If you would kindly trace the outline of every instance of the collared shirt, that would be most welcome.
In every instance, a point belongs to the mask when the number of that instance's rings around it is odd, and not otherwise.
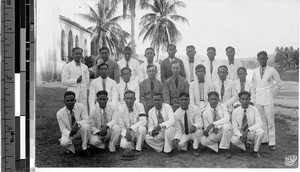
[[[190,63],[189,63],[190,77],[190,82],[194,81],[194,74],[195,76],[194,67],[194,62]]]
[[[139,68],[140,64],[139,64],[138,60],[131,58],[130,59],[128,62],[129,68],[131,69],[131,73],[132,75],[130,79],[130,80],[135,81],[137,82],[138,80],[139,72]],[[122,59],[117,62],[119,66],[121,72],[122,68],[126,67],[127,63],[126,59],[124,58]]]
[[[137,82],[133,81],[130,80],[127,84],[128,91],[129,90],[130,90],[134,92],[135,92],[135,96],[136,98],[135,102],[140,102],[140,97],[139,84],[138,86]],[[123,101],[126,84],[122,79],[119,84],[117,84],[118,100],[120,104],[125,104],[124,99]]]
[[[212,123],[218,128],[222,127],[224,124],[228,124],[230,121],[230,117],[228,112],[227,109],[226,105],[221,103],[218,103],[217,107],[215,108],[217,111],[220,118],[219,120],[215,121],[214,120],[214,108],[211,107],[210,104],[207,104],[205,108],[201,111],[203,119],[205,129]]]
[[[224,65],[226,65],[228,69],[228,72],[227,79],[234,81],[234,80],[238,79],[237,73],[237,69],[240,67],[244,67],[243,66],[242,62],[236,59],[234,59],[233,64],[228,60],[224,61]]]

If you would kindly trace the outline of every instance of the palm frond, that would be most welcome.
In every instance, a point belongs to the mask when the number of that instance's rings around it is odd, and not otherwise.
[[[181,21],[182,23],[186,23],[190,26],[188,21],[185,17],[178,15],[170,15],[170,18],[175,21]]]

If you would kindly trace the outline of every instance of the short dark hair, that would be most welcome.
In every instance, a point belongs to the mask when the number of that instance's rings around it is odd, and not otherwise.
[[[152,97],[156,96],[160,96],[162,99],[163,101],[163,94],[159,92],[154,92],[152,95]]]
[[[145,49],[145,54],[147,50],[151,50],[155,53],[154,49],[151,47],[149,47]]]
[[[207,52],[210,50],[214,50],[212,51],[216,52],[216,48],[214,47],[209,47],[207,48]]]
[[[193,45],[188,45],[186,48],[186,49],[191,48],[193,48],[195,51],[195,46]]]
[[[260,55],[264,55],[265,57],[269,57],[267,56],[267,52],[265,51],[260,51],[257,55],[258,58]]]
[[[222,65],[218,67],[218,72],[219,70],[219,69],[223,67],[226,68],[227,72],[228,71],[228,67],[226,65]]]
[[[124,98],[126,94],[130,94],[133,93],[135,98],[135,92],[131,90],[126,90],[124,93]]]
[[[251,98],[251,94],[247,91],[242,91],[242,93],[241,91],[238,95],[240,99],[242,95],[248,95],[249,97],[250,98]]]
[[[201,64],[199,64],[195,67],[195,71],[199,70],[197,69],[202,69],[206,70],[205,66]]]
[[[168,44],[167,48],[168,50],[170,46],[174,46],[176,50],[176,45],[172,44]]]
[[[174,64],[179,64],[179,61],[177,60],[173,60],[171,64],[171,66]]]
[[[75,50],[80,49],[82,53],[83,51],[83,49],[79,47],[75,47],[72,49],[72,53],[76,52],[75,51]]]
[[[228,49],[232,49],[235,53],[235,48],[231,47],[233,46],[230,46],[226,47],[225,51],[227,52]]]
[[[183,96],[188,97],[186,98],[190,98],[190,96],[188,92],[180,92],[179,96],[177,97],[179,98]]]
[[[212,91],[208,93],[208,98],[211,98],[209,97],[213,95],[217,96],[218,99],[219,97],[219,96],[218,92],[214,91]]]
[[[156,67],[155,68],[157,71],[157,67],[156,66],[152,64],[148,64],[147,66],[147,70],[148,69],[152,67]]]
[[[240,67],[237,69],[237,73],[239,70],[244,70],[246,74],[247,72],[247,71],[245,67]]]
[[[65,91],[64,98],[65,100],[66,96],[71,95],[75,96],[73,97],[76,98],[75,92],[71,91],[67,91],[66,93]]]
[[[104,96],[108,97],[108,92],[104,90],[99,90],[101,91],[98,91],[96,95],[97,97],[101,95],[106,95]]]
[[[107,50],[109,54],[110,52],[110,51],[108,47],[101,47],[99,50],[100,53],[102,50]]]
[[[129,67],[125,67],[121,69],[121,73],[125,70],[129,70],[131,74],[131,72],[132,72],[130,68]]]
[[[124,49],[124,51],[129,50],[132,52],[132,50],[130,46],[125,46]]]
[[[104,63],[100,63],[98,66],[98,69],[100,69],[100,67],[105,65],[105,67],[106,65],[108,69],[108,64],[103,62]]]

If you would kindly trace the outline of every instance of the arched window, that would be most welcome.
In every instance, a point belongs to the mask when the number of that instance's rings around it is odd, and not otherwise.
[[[69,31],[68,40],[68,56],[71,56],[72,55],[73,41],[73,35],[71,30]]]
[[[64,30],[62,30],[61,35],[61,60],[64,61],[66,60],[65,55],[66,57],[65,50],[65,34]]]
[[[76,47],[80,46],[78,44],[78,36],[76,34],[75,43],[75,47]]]
[[[85,38],[84,45],[84,56],[88,56],[87,53],[88,53],[87,50],[87,40]]]

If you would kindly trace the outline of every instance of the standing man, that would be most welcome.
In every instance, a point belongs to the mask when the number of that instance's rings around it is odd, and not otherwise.
[[[107,78],[108,69],[108,65],[105,63],[101,63],[98,68],[100,70],[98,70],[100,75],[99,77],[91,81],[90,85],[89,96],[89,101],[90,113],[95,107],[97,103],[96,98],[97,100],[96,94],[98,91],[103,90],[107,91],[108,95],[108,102],[112,104],[113,105],[115,105],[117,101],[117,87],[116,82],[108,77]]]
[[[97,148],[104,149],[106,148],[106,143],[105,145],[106,140],[109,140],[109,144],[108,147],[110,151],[112,154],[116,153],[116,146],[118,142],[120,134],[120,128],[117,124],[117,116],[114,116],[116,109],[111,106],[108,102],[108,95],[107,91],[103,90],[97,92],[97,98],[98,106],[95,107],[91,112],[89,117],[91,122],[91,135],[89,143],[93,146]]]
[[[208,147],[213,150],[213,151],[218,152],[218,148],[222,149],[226,152],[225,153],[226,158],[231,158],[230,145],[230,140],[232,136],[232,129],[230,123],[230,118],[228,113],[227,108],[224,104],[219,103],[219,95],[218,93],[213,91],[208,94],[209,104],[202,110],[202,114],[204,126],[203,136],[201,139],[201,144]],[[219,142],[219,147],[218,145]]]
[[[148,133],[145,140],[148,145],[153,148],[156,152],[160,152],[164,151],[169,157],[173,156],[173,140],[175,132],[175,126],[174,128],[175,120],[175,119],[172,107],[169,104],[163,103],[163,97],[161,93],[154,93],[153,96],[154,107],[149,111],[148,124]]]
[[[228,79],[234,81],[237,79],[238,79],[237,73],[236,72],[238,68],[243,67],[243,66],[242,62],[234,58],[235,54],[235,49],[233,47],[229,46],[226,49],[226,54],[228,58],[229,59],[224,61],[224,65],[226,65],[228,69]]]
[[[147,120],[143,105],[141,103],[135,102],[135,94],[132,90],[128,90],[124,93],[124,97],[125,105],[121,105],[116,115],[118,116],[118,123],[121,129],[121,138],[120,147],[124,149],[129,148],[134,149],[134,142],[136,142],[135,150],[138,156],[142,153],[142,144],[144,143],[146,132],[147,134],[146,124],[147,126]]]
[[[148,111],[154,106],[153,101],[153,93],[157,92],[162,93],[163,89],[163,84],[156,78],[157,68],[158,70],[157,66],[153,65],[148,65],[147,68],[148,79],[143,80],[139,85],[140,95],[140,100],[141,102],[144,106],[146,114],[148,114]]]
[[[256,68],[253,73],[253,82],[256,93],[255,103],[259,111],[263,122],[264,136],[262,143],[266,143],[269,142],[269,146],[270,150],[274,151],[276,149],[275,132],[274,109],[274,97],[280,89],[283,84],[278,73],[274,68],[267,65],[268,56],[266,51],[262,51],[257,54],[257,59],[261,67]]]
[[[258,152],[260,146],[264,135],[264,132],[262,128],[262,123],[258,109],[254,106],[250,105],[250,97],[251,97],[250,93],[246,91],[243,91],[239,93],[239,101],[241,102],[241,106],[237,108],[233,111],[232,120],[232,125],[234,134],[231,139],[231,142],[235,145],[244,150],[251,147],[254,142],[254,149],[253,153],[254,157],[259,158],[261,157],[259,153]]]
[[[204,65],[207,71],[206,73],[206,77],[207,77],[209,81],[214,82],[217,78],[218,80],[218,68],[221,64],[220,62],[215,59],[216,54],[216,50],[215,47],[208,47],[207,50],[208,61],[207,59],[204,63]]]
[[[82,142],[82,148],[84,151],[84,155],[88,157],[92,156],[91,155],[87,148],[88,140],[89,142],[90,132],[89,117],[85,108],[83,104],[79,103],[76,103],[75,93],[71,91],[67,91],[64,95],[64,99],[65,107],[61,108],[57,113],[56,115],[59,126],[61,133],[62,134],[60,139],[59,140],[61,145],[66,148],[74,154],[75,154],[75,147],[73,143],[74,140],[79,139],[81,138]]]
[[[133,58],[132,57],[132,51],[131,47],[127,46],[124,49],[124,58],[120,60],[117,62],[119,66],[119,68],[120,70],[124,68],[125,67],[130,68],[132,72],[131,71],[132,75],[130,79],[130,80],[134,81],[138,83],[138,79],[139,73],[138,75],[139,69],[140,64],[139,64],[138,60],[137,60]]]
[[[206,77],[206,68],[202,64],[198,64],[195,69],[196,77],[194,81],[190,83],[189,91],[190,95],[190,104],[195,106],[199,108],[201,110],[207,105],[208,101],[208,96],[207,98],[208,93],[215,90],[213,83]]]
[[[183,60],[184,68],[186,76],[186,78],[189,82],[190,83],[195,80],[195,67],[199,64],[204,63],[202,62],[201,62],[200,58],[195,58],[196,50],[195,52],[195,47],[192,45],[190,45],[186,47],[186,53],[188,57],[189,58],[187,58]]]
[[[174,113],[179,106],[179,104],[177,104],[178,100],[179,93],[182,92],[188,92],[189,90],[189,84],[187,80],[181,76],[180,75],[180,70],[181,72],[180,66],[178,61],[174,61],[173,63],[172,61],[172,71],[173,75],[168,79],[167,79],[163,85],[163,94],[164,102],[171,105],[173,109]]]
[[[154,49],[150,47],[148,48],[146,48],[144,56],[147,58],[147,62],[145,62],[140,65],[139,82],[140,82],[148,78],[147,71],[147,66],[150,65],[155,65],[157,69],[156,76],[155,74],[156,79],[161,80],[160,69],[160,65],[156,62],[153,61],[155,54]]]
[[[196,158],[200,155],[198,149],[201,137],[203,136],[203,123],[200,109],[192,105],[189,105],[189,93],[185,92],[181,92],[179,96],[179,100],[180,108],[176,110],[175,115],[176,132],[174,138],[175,144],[176,142],[175,147],[182,150],[187,151],[187,147],[189,142],[191,141],[193,145],[193,154]]]
[[[62,73],[62,84],[68,87],[66,91],[72,91],[75,93],[76,97],[75,97],[78,103],[82,103],[86,109],[87,110],[88,110],[87,101],[87,87],[89,83],[89,72],[88,68],[85,64],[81,63],[82,55],[83,55],[83,51],[82,49],[78,47],[74,47],[72,50],[72,54],[73,60],[69,63],[64,66]]]
[[[184,70],[184,66],[182,60],[175,57],[176,51],[177,53],[176,46],[173,44],[169,44],[167,47],[168,58],[164,59],[161,64],[161,82],[163,83],[169,78],[172,76],[172,62],[174,61],[178,61],[181,69],[180,74],[183,78],[186,78],[186,75]]]

